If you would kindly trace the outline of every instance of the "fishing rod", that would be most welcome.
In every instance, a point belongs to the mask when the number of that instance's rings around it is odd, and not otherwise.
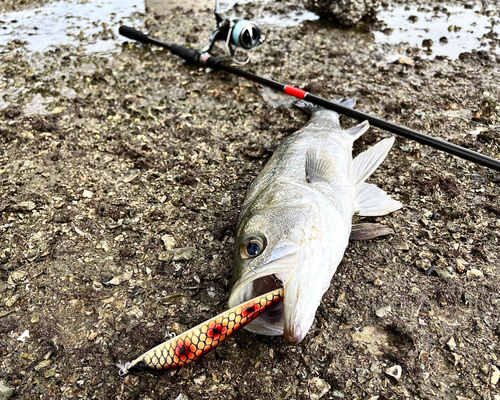
[[[223,71],[258,83],[284,93],[347,116],[362,121],[367,120],[371,125],[437,149],[500,172],[500,161],[485,155],[460,146],[388,121],[341,105],[310,93],[302,89],[281,83],[232,66],[225,63],[220,59],[205,52],[201,52],[176,44],[169,44],[156,39],[130,27],[122,25],[119,29],[120,34],[130,39],[146,44],[152,44],[161,47],[182,58],[192,64],[212,69],[216,71]]]

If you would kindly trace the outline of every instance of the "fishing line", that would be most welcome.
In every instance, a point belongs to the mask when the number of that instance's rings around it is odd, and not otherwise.
[[[371,125],[426,145],[500,172],[500,161],[480,153],[429,135],[411,129],[339,104],[334,101],[328,100],[312,94],[302,89],[290,85],[286,85],[271,79],[228,65],[218,58],[177,44],[168,44],[145,34],[133,28],[122,25],[119,29],[120,34],[130,39],[146,44],[151,44],[159,46],[182,58],[190,63],[218,71],[223,71],[255,82],[270,88],[309,102],[322,107],[361,121],[367,120]]]

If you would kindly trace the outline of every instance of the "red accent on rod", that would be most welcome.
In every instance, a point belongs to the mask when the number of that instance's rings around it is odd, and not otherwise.
[[[284,87],[284,93],[294,96],[300,99],[304,99],[308,92],[304,90],[292,86],[288,86],[288,85]]]

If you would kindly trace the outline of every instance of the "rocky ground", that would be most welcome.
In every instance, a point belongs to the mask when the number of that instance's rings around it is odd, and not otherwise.
[[[185,369],[160,373],[142,372],[119,378],[116,363],[128,361],[162,341],[167,330],[178,333],[224,310],[230,290],[234,227],[247,186],[268,159],[272,146],[306,123],[308,116],[251,82],[221,73],[208,73],[160,50],[129,43],[111,53],[86,53],[77,45],[65,45],[38,55],[23,50],[23,42],[14,41],[0,50],[0,259],[0,386],[10,398],[23,399],[83,398],[110,399],[407,399],[500,400],[500,210],[498,173],[399,137],[388,158],[370,179],[405,204],[402,209],[386,217],[366,219],[392,226],[395,235],[371,241],[352,242],[318,311],[312,330],[298,346],[289,346],[279,337],[263,337],[244,332]],[[465,53],[458,59],[424,57],[423,49],[374,44],[366,24],[363,29],[341,30],[319,22],[295,27],[266,26],[267,43],[258,50],[248,70],[299,86],[328,98],[358,96],[358,109],[500,159],[500,57],[491,51]],[[139,27],[171,42],[202,48],[214,24],[210,10],[194,13],[178,11],[167,17],[143,16]],[[355,144],[355,154],[390,134],[374,127]],[[100,35],[120,42],[116,26],[104,27]],[[356,123],[345,118],[344,127]]]

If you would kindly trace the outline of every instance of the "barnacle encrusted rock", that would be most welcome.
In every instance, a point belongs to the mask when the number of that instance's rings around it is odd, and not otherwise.
[[[379,0],[340,0],[336,1],[322,0],[305,0],[305,7],[314,12],[323,18],[332,20],[344,26],[352,26],[356,25],[365,17],[374,17],[377,9],[381,3]]]

